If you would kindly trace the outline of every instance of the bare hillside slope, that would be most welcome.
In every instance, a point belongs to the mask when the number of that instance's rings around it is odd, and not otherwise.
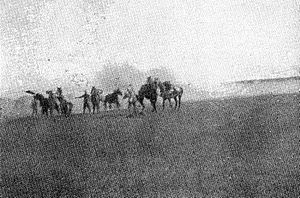
[[[126,111],[119,113],[110,112],[105,115],[73,115],[69,118],[62,117],[46,118],[22,118],[6,122],[1,128],[1,193],[7,197],[35,197],[103,197],[297,197],[300,191],[299,153],[299,115],[297,98],[291,95],[279,95],[223,100],[216,100],[188,103],[184,103],[180,111],[168,110],[156,114],[148,112],[146,116],[140,116],[133,118],[126,118]]]

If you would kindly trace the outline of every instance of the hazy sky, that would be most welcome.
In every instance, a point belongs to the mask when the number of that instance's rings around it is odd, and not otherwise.
[[[100,0],[0,0],[1,11],[0,38],[1,91],[21,89],[25,89],[39,85],[47,86],[47,80],[52,81],[69,76],[74,73],[79,73],[92,78],[94,71],[101,70],[101,66],[109,61],[124,62],[126,61],[144,71],[151,68],[163,66],[173,69],[179,81],[189,82],[199,86],[207,86],[222,82],[258,78],[268,78],[298,75],[300,56],[300,4],[298,0],[213,0],[209,1],[201,0]]]

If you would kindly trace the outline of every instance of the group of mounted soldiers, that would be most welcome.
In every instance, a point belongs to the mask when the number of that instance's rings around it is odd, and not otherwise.
[[[42,94],[38,93],[35,93],[31,91],[27,91],[25,92],[33,95],[33,99],[31,103],[31,107],[33,111],[32,114],[35,115],[38,113],[38,101],[42,109],[41,110],[42,114],[44,114],[48,115],[49,112],[51,116],[52,115],[54,110],[55,110],[60,114],[70,115],[72,111],[73,105],[71,102],[66,100],[62,93],[62,88],[58,87],[56,93],[54,93],[51,91],[46,91],[46,94],[48,94],[48,98],[45,98]]]
[[[163,109],[165,105],[165,100],[169,100],[170,107],[172,107],[171,103],[171,99],[174,99],[175,103],[175,108],[180,107],[181,97],[183,93],[183,88],[175,86],[169,81],[160,82],[158,78],[153,78],[149,76],[146,83],[142,85],[139,91],[137,93],[130,83],[123,95],[122,93],[119,88],[115,90],[111,93],[103,96],[103,90],[92,87],[90,94],[86,91],[80,96],[74,98],[77,99],[83,98],[83,113],[85,113],[87,109],[89,113],[96,111],[98,113],[100,109],[100,103],[101,101],[104,105],[105,110],[107,110],[107,104],[109,105],[109,109],[111,109],[114,103],[119,110],[120,104],[117,96],[123,96],[123,99],[128,99],[128,109],[133,108],[135,114],[137,109],[137,102],[139,102],[143,108],[141,109],[144,110],[145,106],[143,102],[144,98],[150,100],[152,106],[154,111],[156,111],[156,105],[157,97],[161,96],[163,100]],[[48,94],[48,99],[41,94],[30,91],[25,91],[28,93],[33,95],[33,100],[31,104],[32,110],[33,110],[32,114],[37,116],[38,110],[38,100],[42,110],[42,114],[48,114],[52,115],[54,110],[56,110],[58,114],[70,115],[72,111],[73,105],[71,102],[66,100],[62,92],[62,88],[58,87],[56,92],[54,93],[51,91],[46,91],[46,94]],[[90,105],[91,101],[93,110]],[[159,95],[157,91],[161,92]],[[177,101],[179,102],[177,107]]]

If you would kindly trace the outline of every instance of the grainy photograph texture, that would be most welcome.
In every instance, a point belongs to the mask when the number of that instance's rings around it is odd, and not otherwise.
[[[0,0],[0,198],[36,197],[54,198],[143,197],[191,197],[201,198],[280,197],[295,198],[300,196],[300,21],[300,2],[296,0],[188,0]]]

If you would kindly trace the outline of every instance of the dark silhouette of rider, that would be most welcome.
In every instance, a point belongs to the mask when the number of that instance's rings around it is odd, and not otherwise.
[[[148,77],[147,78],[147,82],[145,83],[149,84],[152,84],[153,82],[153,80],[151,76],[150,76]]]
[[[89,111],[89,113],[91,113],[91,109],[89,103],[90,97],[89,93],[88,95],[86,90],[85,92],[82,96],[78,97],[75,98],[84,98],[83,108],[83,112],[84,114],[87,107]]]
[[[170,81],[166,81],[164,84],[166,89],[166,91],[170,91],[171,89],[171,85]]]
[[[146,85],[147,83],[151,88],[155,88],[155,84],[158,79],[157,78],[153,79],[151,76],[147,77]]]

